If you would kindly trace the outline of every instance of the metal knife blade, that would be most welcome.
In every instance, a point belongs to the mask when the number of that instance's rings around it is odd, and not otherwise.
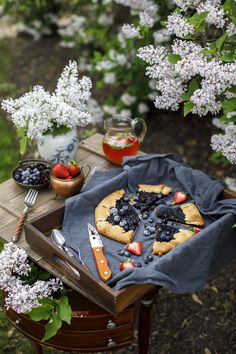
[[[102,241],[95,227],[88,223],[88,227],[89,237],[94,256],[96,263],[97,268],[100,278],[104,281],[108,281],[112,275],[112,271],[109,267],[107,260],[103,252],[103,246]]]
[[[196,233],[202,231],[202,228],[201,228],[194,226],[188,225],[173,221],[172,223],[172,221],[168,221],[166,224],[166,226],[171,227],[187,230],[192,231]],[[158,224],[162,225],[163,223],[163,221],[162,220],[158,218],[157,223]]]

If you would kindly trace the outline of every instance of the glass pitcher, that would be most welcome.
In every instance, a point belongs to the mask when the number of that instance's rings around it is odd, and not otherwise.
[[[140,144],[144,138],[147,130],[146,124],[144,120],[140,118],[133,119],[120,117],[113,117],[105,120],[104,125],[106,132],[105,136],[103,140],[103,150],[106,158],[115,164],[122,164],[124,156],[129,156],[136,155],[138,151]]]

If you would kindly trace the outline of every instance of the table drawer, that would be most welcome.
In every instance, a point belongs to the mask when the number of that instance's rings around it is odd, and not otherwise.
[[[55,348],[60,348],[60,350],[94,350],[105,350],[110,348],[114,348],[126,345],[132,341],[133,337],[133,322],[129,322],[128,324],[120,325],[113,329],[95,330],[79,330],[72,326],[64,326],[59,330],[57,334],[45,343]],[[18,330],[28,337],[39,342],[41,340],[44,334],[45,328],[44,329],[45,322],[43,321],[36,322],[24,315],[18,314],[12,310],[8,310],[7,313],[8,318],[13,322]],[[96,317],[94,317],[94,322],[96,321]],[[90,323],[94,324],[93,321]]]

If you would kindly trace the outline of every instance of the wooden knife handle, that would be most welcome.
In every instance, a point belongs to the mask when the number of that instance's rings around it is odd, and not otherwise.
[[[24,223],[27,217],[27,213],[23,214],[22,214],[18,222],[14,235],[12,237],[12,241],[14,242],[18,242],[19,239],[23,228]]]
[[[100,277],[103,281],[107,281],[111,278],[112,274],[112,272],[109,267],[107,261],[106,257],[104,255],[103,251],[103,247],[94,247],[93,249],[92,247],[94,257],[96,262],[98,272]]]

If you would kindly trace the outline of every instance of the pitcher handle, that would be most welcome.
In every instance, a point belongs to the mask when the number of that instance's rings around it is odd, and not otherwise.
[[[84,168],[88,168],[88,170],[86,174],[85,173],[84,178],[85,180],[88,176],[91,170],[91,166],[87,165],[83,165],[85,166],[81,166],[81,170],[82,172]]]
[[[142,128],[141,133],[137,136],[140,143],[141,142],[142,142],[146,134],[147,130],[147,126],[145,120],[142,118],[136,118],[132,120],[132,124],[131,122],[133,128],[135,129],[135,127],[139,124],[143,125],[142,126]]]

